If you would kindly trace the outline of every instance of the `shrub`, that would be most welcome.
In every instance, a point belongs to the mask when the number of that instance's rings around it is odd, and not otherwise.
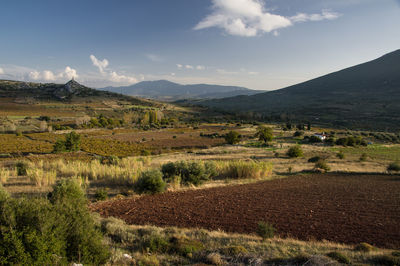
[[[87,264],[102,264],[106,262],[109,256],[107,249],[102,242],[102,236],[96,228],[87,206],[85,197],[79,185],[71,181],[62,181],[54,188],[54,192],[48,196],[50,200],[44,199],[27,199],[23,198],[13,199],[9,197],[0,190],[0,213],[4,214],[0,218],[0,264],[37,265],[66,265],[70,262],[81,262]]]
[[[394,163],[390,163],[387,168],[387,171],[390,172],[399,172],[400,170],[400,163],[398,162],[392,162]]]
[[[57,153],[66,152],[67,150],[66,151],[65,141],[59,139],[59,140],[56,141],[53,147],[53,153]]]
[[[66,150],[71,152],[78,151],[79,151],[81,142],[81,138],[79,134],[78,134],[74,131],[72,131],[72,132],[66,135],[65,144]]]
[[[104,189],[97,189],[94,196],[97,201],[102,201],[107,199],[108,198],[108,194],[106,190]]]
[[[345,158],[345,154],[341,151],[337,153],[336,156],[336,157],[340,159],[344,159]]]
[[[360,243],[354,247],[354,250],[357,251],[366,252],[370,252],[376,249],[375,248],[375,247],[367,243],[363,242]]]
[[[204,249],[204,247],[203,243],[197,240],[192,239],[182,238],[172,237],[169,242],[170,242],[170,250],[175,253],[181,255],[190,257],[193,253],[198,252]]]
[[[295,137],[299,137],[305,134],[304,133],[303,131],[297,131],[292,135]]]
[[[169,241],[163,237],[157,234],[153,234],[148,237],[145,240],[143,244],[146,252],[154,252],[163,253],[168,251],[170,247],[169,246]]]
[[[257,233],[263,240],[274,237],[275,230],[273,226],[270,224],[266,222],[262,222],[262,221],[258,223],[257,228]]]
[[[81,139],[80,135],[73,131],[71,133],[67,134],[64,141],[62,140],[57,140],[53,147],[53,152],[55,153],[66,152],[70,152],[79,151],[80,149]]]
[[[314,167],[316,168],[314,169],[318,169],[323,170],[327,172],[330,171],[330,167],[328,165],[326,161],[321,159],[322,160],[320,160],[316,162]]]
[[[291,158],[295,158],[303,156],[303,152],[300,146],[298,145],[290,147],[288,151],[287,150],[287,155]]]
[[[362,162],[366,161],[368,157],[369,156],[365,153],[363,153],[360,157],[359,161],[360,160]]]
[[[179,176],[182,184],[187,185],[191,184],[198,185],[207,180],[217,175],[216,167],[215,163],[211,162],[207,162],[205,163],[197,161],[189,162],[181,161],[173,163],[172,162],[162,165],[161,170],[162,168],[163,177],[166,181],[171,182],[174,177]]]
[[[234,131],[230,131],[230,132],[226,134],[224,138],[227,143],[232,145],[233,144],[239,143],[241,138],[241,136],[238,132]]]
[[[347,146],[348,140],[347,138],[340,138],[336,140],[335,144],[338,145]]]
[[[18,176],[23,176],[27,175],[28,165],[26,162],[17,162],[16,167]]]
[[[313,163],[315,163],[321,160],[321,157],[317,156],[313,156],[315,157],[310,157],[312,158],[308,159],[308,162]]]
[[[343,254],[339,252],[331,252],[327,254],[327,256],[339,262],[340,263],[346,264],[350,264],[351,262],[349,258]]]
[[[146,193],[151,194],[159,193],[165,191],[166,184],[162,177],[162,173],[160,171],[156,170],[150,170],[143,172],[135,184],[135,190],[140,194]]]

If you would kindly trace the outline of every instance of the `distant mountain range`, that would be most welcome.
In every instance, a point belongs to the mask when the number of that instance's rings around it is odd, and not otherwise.
[[[130,86],[101,88],[100,90],[102,90],[124,94],[125,95],[136,96],[158,100],[171,101],[186,99],[208,99],[230,97],[241,95],[252,95],[263,91],[252,90],[242,87],[201,84],[185,85],[175,83],[165,80],[158,80],[156,81],[144,81]]]
[[[88,101],[117,100],[121,100],[131,102],[132,104],[149,105],[153,105],[153,103],[149,101],[115,93],[89,88],[80,84],[76,80],[71,80],[65,84],[44,83],[40,83],[6,80],[0,80],[0,98],[5,98],[24,102],[33,100],[34,101],[47,101],[51,100],[67,102]]]
[[[373,129],[400,130],[400,49],[372,61],[355,66],[286,88],[249,96],[239,96],[221,99],[200,101],[194,103],[217,109],[249,116],[256,114],[263,115],[265,119],[277,120],[308,121],[315,123],[345,127]]]

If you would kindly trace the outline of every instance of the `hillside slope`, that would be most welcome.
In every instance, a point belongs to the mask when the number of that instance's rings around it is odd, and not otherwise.
[[[240,95],[252,95],[260,92],[261,91],[252,90],[242,87],[230,86],[226,86],[203,84],[184,85],[164,80],[159,80],[155,81],[144,81],[130,86],[118,87],[108,87],[99,89],[129,95],[161,100],[171,100],[169,101],[184,99],[206,99],[230,97]]]
[[[18,101],[59,101],[66,102],[87,101],[116,100],[129,102],[133,104],[148,105],[152,105],[153,103],[149,101],[119,94],[89,88],[80,84],[76,80],[71,80],[65,84],[43,83],[26,82],[20,81],[4,80],[0,80],[0,98],[14,99]]]
[[[356,128],[372,128],[393,130],[400,129],[400,76],[400,49],[372,61],[352,67],[292,86],[282,89],[250,96],[240,96],[216,100],[202,101],[201,105],[231,112],[249,113],[249,112],[261,114],[267,118],[274,120],[280,120],[289,119],[295,121],[308,121],[331,125]]]

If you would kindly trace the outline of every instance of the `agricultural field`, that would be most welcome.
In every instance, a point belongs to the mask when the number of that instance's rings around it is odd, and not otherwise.
[[[351,132],[332,129],[314,128],[308,130],[288,129],[286,125],[274,124],[262,125],[271,129],[272,139],[265,142],[259,138],[260,124],[187,122],[182,121],[163,127],[134,126],[66,129],[43,132],[0,133],[0,177],[3,189],[15,198],[46,198],[62,179],[74,182],[84,189],[92,213],[99,215],[95,218],[106,238],[107,246],[113,247],[110,262],[117,264],[141,263],[149,265],[208,263],[217,265],[235,263],[249,264],[253,261],[263,261],[267,264],[296,264],[314,260],[329,263],[340,261],[367,264],[382,260],[396,261],[396,251],[400,246],[398,227],[400,199],[397,194],[400,177],[387,167],[399,160],[399,145],[393,135],[364,132]],[[80,141],[78,150],[54,152],[56,144],[72,135],[79,135]],[[330,138],[351,140],[351,145],[315,141],[314,134],[329,131]],[[266,239],[259,236],[259,222],[264,222],[273,228],[273,234]],[[238,139],[230,144],[227,137],[232,132],[237,132]],[[369,251],[360,253],[357,246],[366,244]],[[293,157],[290,152],[295,147],[301,151]],[[275,250],[266,256],[264,250]],[[156,183],[143,183],[146,178]],[[123,243],[114,239],[124,239]]]

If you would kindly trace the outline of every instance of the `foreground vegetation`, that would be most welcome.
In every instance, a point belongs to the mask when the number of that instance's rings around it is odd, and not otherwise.
[[[397,265],[400,261],[399,251],[379,249],[364,243],[353,246],[339,244],[328,242],[319,242],[311,241],[307,242],[289,239],[282,239],[275,237],[264,239],[258,236],[252,235],[229,234],[219,231],[209,231],[202,229],[194,229],[162,228],[151,226],[128,226],[122,221],[115,218],[100,219],[101,227],[112,250],[111,264],[162,265],[186,265],[202,263],[210,265],[265,264],[284,265],[327,264],[343,263],[348,264],[370,264]]]
[[[107,261],[109,252],[103,244],[102,236],[95,224],[88,209],[85,195],[79,184],[73,181],[64,181],[59,182],[47,199],[12,199],[0,185],[0,265],[48,265],[65,264],[69,262],[81,262],[89,264],[101,264]]]

